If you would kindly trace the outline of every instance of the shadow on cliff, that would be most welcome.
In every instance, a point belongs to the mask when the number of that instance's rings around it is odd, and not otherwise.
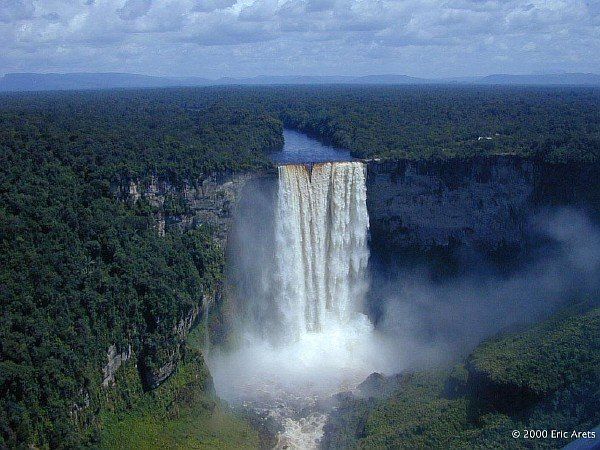
[[[583,213],[574,209],[560,208],[539,213],[530,219],[530,228],[536,245],[527,259],[527,263],[521,263],[516,270],[507,273],[496,270],[492,264],[487,265],[485,256],[472,253],[467,270],[460,271],[458,275],[441,279],[434,278],[426,266],[410,268],[404,264],[381,266],[374,260],[370,300],[379,331],[391,337],[397,344],[397,366],[408,368],[431,367],[449,363],[470,351],[483,339],[498,332],[543,319],[560,306],[582,298],[597,299],[600,286],[600,229]]]

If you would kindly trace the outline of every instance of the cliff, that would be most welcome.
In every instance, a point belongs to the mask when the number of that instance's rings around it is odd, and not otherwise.
[[[495,156],[484,158],[417,161],[401,160],[392,162],[368,161],[367,202],[370,218],[372,242],[375,247],[428,250],[466,245],[493,251],[505,247],[522,247],[528,231],[527,220],[533,212],[547,205],[573,205],[587,209],[594,215],[600,210],[598,197],[600,178],[600,169],[594,166],[579,164],[554,164],[513,156]]]
[[[113,186],[113,191],[116,197],[133,205],[142,199],[155,209],[156,227],[159,234],[163,235],[169,230],[187,230],[208,226],[219,243],[224,248],[237,201],[241,191],[248,180],[254,178],[257,174],[249,173],[236,174],[232,173],[216,173],[199,180],[186,180],[179,184],[154,176],[145,181],[138,179],[126,179]]]
[[[157,232],[161,237],[168,233],[192,230],[207,227],[210,231],[211,239],[217,242],[221,253],[225,251],[228,233],[231,227],[237,203],[245,184],[251,179],[257,176],[257,173],[217,173],[198,180],[187,180],[177,184],[169,180],[153,176],[146,180],[134,179],[124,179],[112,186],[113,194],[120,200],[132,205],[145,205],[154,219]],[[166,339],[157,349],[155,344],[149,345],[142,344],[138,350],[138,369],[144,386],[148,389],[155,389],[165,381],[174,371],[182,356],[181,346],[189,332],[199,319],[221,296],[220,282],[215,292],[198,292],[198,302],[189,309],[179,320],[171,332],[173,339]],[[103,369],[103,387],[114,386],[115,373],[121,365],[130,359],[135,351],[130,346],[120,352],[114,344],[107,349],[107,362]],[[139,358],[143,353],[153,352],[150,365],[144,358]],[[161,318],[157,316],[156,321],[160,322]]]
[[[597,168],[571,165],[552,165],[515,156],[497,156],[485,158],[420,161],[399,160],[391,162],[367,161],[367,203],[371,226],[371,243],[376,256],[378,249],[416,249],[419,253],[441,248],[448,249],[465,245],[493,251],[506,247],[522,247],[526,241],[529,215],[546,204],[578,204],[598,212],[597,190]],[[262,177],[269,183],[277,183],[273,173],[254,172],[240,174],[224,173],[211,175],[199,180],[188,180],[178,184],[155,176],[146,180],[126,179],[113,186],[114,196],[130,204],[147,205],[156,222],[158,235],[208,227],[224,253],[238,202],[249,182]],[[140,373],[147,389],[155,389],[172,374],[181,358],[180,345],[170,342],[160,349],[160,362],[153,366],[140,365]],[[205,296],[181,318],[173,333],[180,343],[209,306],[214,305],[223,292],[219,291]],[[131,348],[111,348],[107,349],[107,360],[103,377],[105,386],[111,385],[115,372],[123,362],[133,358]]]

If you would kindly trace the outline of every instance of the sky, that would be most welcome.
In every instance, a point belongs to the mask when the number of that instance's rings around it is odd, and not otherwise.
[[[241,77],[260,75],[348,75],[401,74],[433,78],[486,75],[494,73],[529,74],[535,73],[600,72],[600,0],[229,0],[0,0],[0,74],[15,72],[124,72],[166,76]]]

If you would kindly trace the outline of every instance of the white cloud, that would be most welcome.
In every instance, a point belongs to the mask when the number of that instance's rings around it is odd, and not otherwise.
[[[206,12],[211,12],[217,10],[226,9],[236,4],[236,0],[196,0],[194,4],[193,10],[197,11]]]
[[[9,23],[29,19],[33,16],[34,11],[33,2],[29,0],[0,0],[0,22]]]
[[[548,70],[581,71],[600,71],[600,33],[600,0],[588,0],[301,0],[0,0],[0,72],[70,70],[129,70],[147,73],[206,76],[304,73],[327,74],[403,73],[425,76],[464,75],[497,72],[527,73]]]
[[[122,19],[127,20],[135,19],[144,15],[149,11],[152,5],[152,0],[126,0],[126,1],[123,7],[117,10],[119,15]]]

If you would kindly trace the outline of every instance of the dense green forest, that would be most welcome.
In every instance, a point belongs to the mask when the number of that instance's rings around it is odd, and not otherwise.
[[[223,279],[223,253],[206,227],[186,232],[171,231],[161,238],[154,228],[154,208],[142,200],[133,205],[116,200],[114,186],[124,180],[148,178],[153,175],[176,182],[201,179],[214,172],[237,172],[269,168],[268,153],[282,148],[282,126],[295,128],[352,151],[356,157],[429,158],[513,153],[554,161],[574,160],[597,163],[600,152],[600,90],[577,88],[325,87],[243,87],[53,93],[6,94],[0,97],[0,296],[2,304],[0,323],[0,447],[73,447],[112,440],[121,433],[111,415],[133,406],[147,388],[134,369],[129,375],[135,385],[125,383],[110,395],[103,390],[101,369],[106,363],[108,347],[115,344],[119,353],[131,346],[139,372],[161,366],[174,352],[186,352],[174,330],[179,320],[201,301],[203,293],[214,293]],[[186,380],[198,360],[189,355],[176,380]],[[144,400],[144,405],[161,405],[164,399]],[[165,395],[175,395],[171,387],[164,387]],[[371,421],[376,436],[379,418]]]
[[[323,141],[350,150],[356,158],[402,158],[419,159],[461,157],[467,158],[478,155],[513,154],[541,159],[552,162],[573,161],[597,162],[600,157],[600,89],[562,88],[419,86],[350,88],[341,86],[308,87],[232,88],[219,90],[222,99],[243,107],[253,108],[258,113],[266,113],[281,119],[285,126],[307,133]],[[189,97],[193,93],[180,90],[182,103],[193,104]]]
[[[572,160],[596,163],[600,157],[600,88],[559,87],[441,86],[392,86],[382,87],[314,86],[226,87],[75,93],[6,94],[3,98],[6,110],[36,112],[42,120],[56,120],[59,126],[82,131],[95,137],[97,145],[109,144],[119,152],[107,156],[103,164],[135,171],[146,169],[171,169],[173,176],[193,175],[206,168],[230,169],[256,166],[264,163],[263,155],[252,151],[258,147],[276,149],[283,143],[274,133],[264,142],[249,129],[244,129],[244,137],[254,141],[253,145],[223,152],[223,148],[234,135],[226,131],[242,119],[276,129],[280,124],[310,134],[319,139],[350,150],[354,156],[362,158],[442,158],[497,154],[517,154],[556,162]],[[202,121],[197,120],[199,114],[213,116],[208,130],[202,130]],[[112,138],[126,134],[128,139],[116,141]],[[202,142],[198,142],[198,131],[204,136]]]
[[[600,157],[600,90],[513,88],[462,88],[439,87],[373,88],[349,92],[343,88],[317,91],[308,88],[298,93],[282,95],[283,99],[272,106],[285,125],[308,133],[341,147],[350,149],[354,156],[364,158],[405,158],[416,159],[462,157],[496,154],[516,154],[552,161],[576,160],[583,161],[597,161]]]
[[[137,401],[128,407],[117,407],[107,408],[101,415],[102,427],[96,447],[107,449],[189,449],[193,448],[214,449],[251,449],[266,448],[261,443],[261,435],[253,426],[254,422],[239,413],[235,413],[222,401],[217,399],[212,388],[212,379],[204,361],[202,350],[204,346],[204,331],[201,325],[192,330],[185,343],[184,355],[176,373],[166,382],[153,391],[141,393],[135,368],[130,366],[117,374],[121,392],[127,392],[126,398],[132,396],[132,392],[137,394]],[[115,405],[124,401],[113,395]]]
[[[343,399],[339,408],[327,426],[324,448],[392,448],[396,449],[437,448],[469,449],[478,448],[520,449],[525,448],[561,448],[571,440],[572,436],[525,438],[525,430],[547,430],[586,431],[593,429],[600,421],[600,412],[597,407],[600,397],[600,309],[597,302],[582,302],[563,311],[549,321],[532,326],[526,330],[498,336],[479,345],[464,363],[449,370],[409,373],[386,379],[372,377],[361,386],[363,396]],[[513,430],[518,430],[521,436],[515,439],[512,435]]]
[[[215,170],[244,170],[267,165],[266,151],[281,144],[281,123],[242,111],[213,106],[202,112],[179,114],[173,107],[132,96],[102,94],[33,99],[10,98],[0,110],[0,283],[2,307],[0,330],[0,447],[27,444],[52,448],[77,445],[94,438],[98,429],[97,414],[107,402],[100,383],[109,345],[116,344],[119,353],[131,345],[141,371],[162,366],[177,346],[176,324],[202,299],[203,293],[214,291],[221,279],[223,256],[207,228],[158,236],[154,227],[153,208],[141,201],[132,207],[116,200],[110,186],[121,177],[141,177],[154,173],[177,179],[199,177]]]

